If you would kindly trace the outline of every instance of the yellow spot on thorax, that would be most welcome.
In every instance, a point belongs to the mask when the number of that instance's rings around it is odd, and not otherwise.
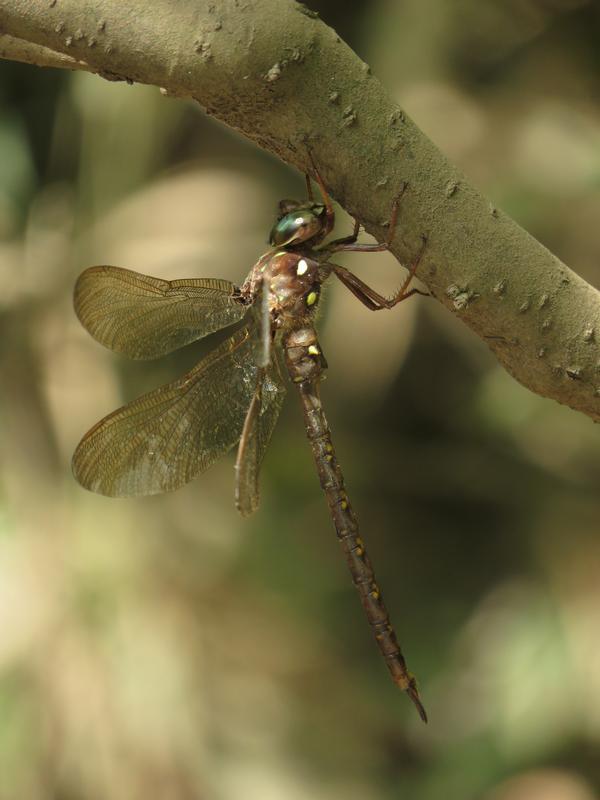
[[[318,297],[318,293],[314,291],[312,291],[307,295],[306,299],[306,303],[309,307],[313,305],[317,302]]]

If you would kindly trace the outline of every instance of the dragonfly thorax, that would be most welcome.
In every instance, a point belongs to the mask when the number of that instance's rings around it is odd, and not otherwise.
[[[269,311],[278,328],[287,327],[294,321],[301,320],[312,315],[318,303],[320,292],[320,281],[319,262],[300,253],[288,251],[282,251],[274,254],[264,267],[263,275],[269,295]]]

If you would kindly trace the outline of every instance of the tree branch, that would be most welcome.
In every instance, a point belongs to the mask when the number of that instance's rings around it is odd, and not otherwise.
[[[44,67],[74,69],[90,69],[88,65],[73,58],[39,45],[5,34],[0,33],[0,58],[31,64],[37,66]]]
[[[472,187],[401,110],[361,60],[315,15],[293,0],[127,0],[0,0],[0,30],[12,37],[54,52],[41,51],[47,62],[66,56],[69,62],[51,65],[87,69],[111,79],[125,79],[159,86],[172,95],[195,98],[210,113],[302,171],[309,169],[308,147],[331,193],[378,238],[382,238],[394,197],[407,181],[401,208],[401,227],[391,251],[405,264],[417,253],[423,233],[429,239],[419,275],[433,294],[485,340],[508,371],[525,386],[600,420],[600,295]],[[42,63],[39,49],[20,49],[21,60]],[[6,40],[3,36],[4,52],[14,59]]]

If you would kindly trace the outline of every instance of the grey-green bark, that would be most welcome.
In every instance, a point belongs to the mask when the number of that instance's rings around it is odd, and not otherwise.
[[[393,200],[405,181],[409,186],[402,199],[400,227],[391,251],[404,264],[415,256],[423,234],[429,238],[419,275],[434,295],[485,340],[507,370],[527,388],[600,419],[600,294],[485,198],[446,159],[389,96],[364,63],[326,25],[294,0],[7,0],[0,0],[0,34],[0,54],[42,65],[64,66],[64,55],[73,60],[72,67],[88,69],[110,79],[126,79],[155,85],[172,95],[194,98],[210,113],[304,172],[308,167],[308,146],[332,195],[372,233],[382,238]],[[13,55],[16,40],[23,40],[18,56]]]

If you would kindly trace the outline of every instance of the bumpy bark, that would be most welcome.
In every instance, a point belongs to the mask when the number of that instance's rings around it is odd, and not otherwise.
[[[210,113],[301,170],[309,169],[308,147],[334,197],[372,233],[381,238],[394,199],[406,181],[408,188],[402,199],[400,227],[391,251],[405,264],[413,258],[424,234],[429,242],[418,274],[434,295],[485,340],[507,370],[529,389],[600,419],[600,295],[475,189],[446,159],[389,96],[364,62],[310,11],[292,0],[117,0],[0,0],[0,55],[41,65],[64,66],[65,55],[73,68],[87,69],[111,80],[125,79],[155,85],[174,96],[194,98]]]

